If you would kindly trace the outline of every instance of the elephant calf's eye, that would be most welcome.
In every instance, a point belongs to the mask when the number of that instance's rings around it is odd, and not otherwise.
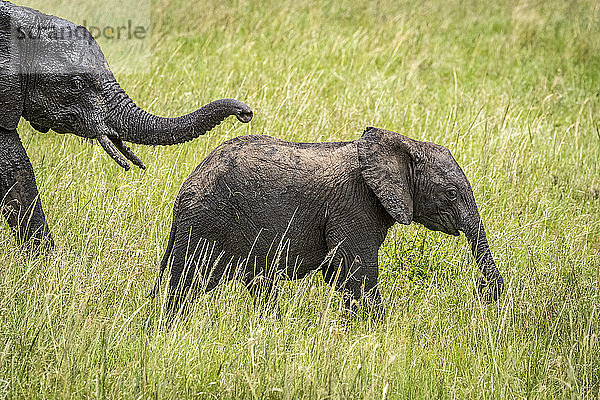
[[[452,201],[456,200],[457,196],[457,192],[456,189],[450,188],[446,193],[448,198]]]

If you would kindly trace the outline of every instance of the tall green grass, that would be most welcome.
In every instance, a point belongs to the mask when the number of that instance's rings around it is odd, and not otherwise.
[[[152,4],[152,66],[147,74],[133,74],[124,69],[114,71],[120,83],[139,105],[161,115],[179,115],[220,97],[237,97],[255,109],[255,119],[247,126],[230,119],[206,136],[184,145],[160,148],[133,146],[149,169],[124,172],[97,146],[68,135],[34,133],[25,121],[18,127],[36,171],[42,199],[58,248],[46,258],[30,258],[19,250],[7,228],[0,230],[0,397],[19,398],[600,398],[600,135],[598,131],[600,72],[600,5],[593,1],[501,2],[433,0],[417,4],[405,1],[215,1],[154,0]],[[471,294],[478,273],[464,237],[455,238],[414,226],[394,226],[380,252],[381,287],[386,309],[382,325],[360,320],[347,328],[340,319],[339,298],[318,275],[282,284],[280,317],[257,313],[246,290],[235,282],[198,296],[189,319],[170,330],[160,329],[162,303],[146,299],[167,239],[173,201],[181,183],[197,164],[222,141],[245,133],[265,134],[296,141],[354,140],[368,124],[448,146],[471,180],[497,264],[506,279],[506,290],[499,303],[485,307]]]

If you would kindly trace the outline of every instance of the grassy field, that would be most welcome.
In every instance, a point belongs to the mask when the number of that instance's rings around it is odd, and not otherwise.
[[[600,37],[600,6],[596,1],[502,2],[434,0],[421,3],[381,0],[360,4],[351,0],[319,2],[313,0],[217,1],[154,0],[152,4],[151,68],[144,75],[115,70],[121,85],[140,106],[161,115],[180,115],[217,98],[236,97],[250,104],[256,115],[248,126],[231,118],[207,135],[187,144],[170,147],[133,147],[149,168],[124,172],[98,146],[69,135],[35,133],[24,120],[18,127],[35,169],[45,210],[58,248],[46,258],[28,258],[18,248],[7,227],[0,229],[0,398],[458,398],[600,398]],[[189,320],[169,330],[160,329],[162,303],[146,299],[167,241],[174,198],[185,177],[220,142],[249,132],[300,141],[354,140],[368,124],[448,146],[470,179],[486,226],[492,251],[506,282],[506,291],[498,304],[484,306],[471,294],[478,272],[465,240],[429,231],[419,226],[394,226],[380,250],[381,288],[386,310],[382,325],[359,321],[346,329],[340,320],[339,299],[318,275],[282,285],[281,317],[257,314],[245,289],[235,282],[198,297]]]

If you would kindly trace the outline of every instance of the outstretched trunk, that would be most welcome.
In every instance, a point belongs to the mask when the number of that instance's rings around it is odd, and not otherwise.
[[[470,215],[465,218],[463,229],[462,229],[471,247],[472,253],[483,275],[478,281],[478,290],[483,299],[488,302],[496,301],[500,296],[503,290],[504,285],[502,276],[498,270],[491,254],[486,236],[485,230],[475,203],[473,198],[473,207]]]
[[[120,139],[130,142],[147,145],[170,145],[189,141],[211,130],[229,116],[234,115],[242,122],[249,122],[252,117],[252,110],[244,103],[234,99],[223,99],[214,101],[189,114],[174,118],[168,118],[156,116],[141,109],[133,102],[116,81],[113,81],[107,89],[107,103],[111,109],[108,114],[107,121],[108,125],[118,134]]]

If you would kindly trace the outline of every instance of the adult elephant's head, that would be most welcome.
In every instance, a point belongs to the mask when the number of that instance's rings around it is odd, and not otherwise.
[[[72,133],[82,137],[98,139],[103,148],[124,168],[129,168],[124,156],[138,166],[143,167],[142,162],[124,145],[123,141],[151,145],[168,145],[188,141],[211,130],[229,115],[234,115],[242,122],[250,122],[253,113],[246,104],[234,99],[223,99],[212,102],[196,111],[178,118],[164,118],[150,114],[136,106],[116,81],[98,44],[85,28],[65,20],[6,2],[0,4],[0,106],[2,110],[0,117],[0,127],[9,130],[15,129],[21,115],[28,120],[34,128],[43,132],[51,129],[60,133]]]
[[[414,221],[419,223],[430,229],[457,236],[462,230],[470,243],[472,251],[485,277],[478,279],[478,290],[483,299],[488,302],[497,300],[503,290],[503,279],[496,266],[490,251],[485,232],[470,184],[462,170],[449,151],[444,147],[431,143],[417,141],[396,133],[369,127],[357,142],[359,159],[362,174],[367,184],[374,192],[386,210],[396,221],[407,225]]]

